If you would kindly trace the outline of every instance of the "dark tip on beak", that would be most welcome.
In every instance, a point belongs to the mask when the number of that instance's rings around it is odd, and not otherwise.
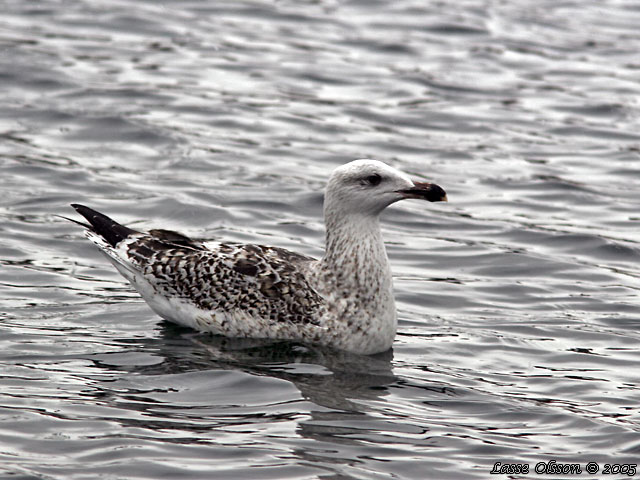
[[[436,184],[424,182],[414,182],[414,187],[412,188],[398,191],[406,198],[424,199],[431,202],[448,201],[446,193],[443,188]]]

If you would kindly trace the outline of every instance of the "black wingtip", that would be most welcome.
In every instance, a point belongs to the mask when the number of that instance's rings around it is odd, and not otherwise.
[[[81,204],[71,204],[71,206],[89,222],[91,230],[103,237],[110,245],[115,247],[118,243],[134,233],[139,233],[134,230],[120,224],[103,214]]]

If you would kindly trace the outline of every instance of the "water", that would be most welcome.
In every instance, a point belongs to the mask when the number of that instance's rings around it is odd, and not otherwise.
[[[0,133],[1,184],[0,471],[4,479],[296,478],[351,479],[487,478],[494,463],[562,462],[585,465],[638,463],[640,448],[639,378],[640,302],[640,96],[640,8],[632,1],[335,2],[65,1],[5,1],[0,19]],[[400,328],[392,353],[369,358],[289,345],[213,338],[169,325],[154,315],[74,226],[55,215],[73,215],[69,202],[85,203],[137,228],[169,227],[192,235],[279,245],[318,257],[322,251],[321,190],[332,167],[361,156],[381,159],[419,178],[437,182],[449,192],[449,204],[402,202],[384,216],[384,233],[395,277]]]

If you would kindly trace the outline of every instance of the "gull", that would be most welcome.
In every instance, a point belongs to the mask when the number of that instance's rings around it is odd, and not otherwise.
[[[166,320],[201,331],[231,337],[266,338],[316,344],[359,354],[374,354],[388,350],[393,344],[397,328],[397,318],[390,267],[380,228],[380,215],[389,205],[404,199],[418,199],[432,202],[448,200],[445,191],[434,183],[412,181],[406,174],[379,161],[362,158],[340,166],[331,173],[326,188],[323,207],[326,234],[324,256],[319,260],[275,246],[195,240],[175,231],[155,229],[144,232],[131,229],[88,207],[77,204],[71,204],[89,223],[77,222],[85,227],[87,238],[95,244],[139,293],[155,313]]]

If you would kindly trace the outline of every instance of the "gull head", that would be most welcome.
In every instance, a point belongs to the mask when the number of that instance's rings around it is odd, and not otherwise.
[[[368,159],[363,159],[350,162],[337,168],[332,172],[327,185],[325,197],[325,215],[332,213],[352,214],[377,216],[388,206],[398,201],[411,198],[425,200],[433,202],[440,201],[447,201],[446,193],[441,187],[433,183],[423,182],[415,182],[406,174],[382,162]]]

